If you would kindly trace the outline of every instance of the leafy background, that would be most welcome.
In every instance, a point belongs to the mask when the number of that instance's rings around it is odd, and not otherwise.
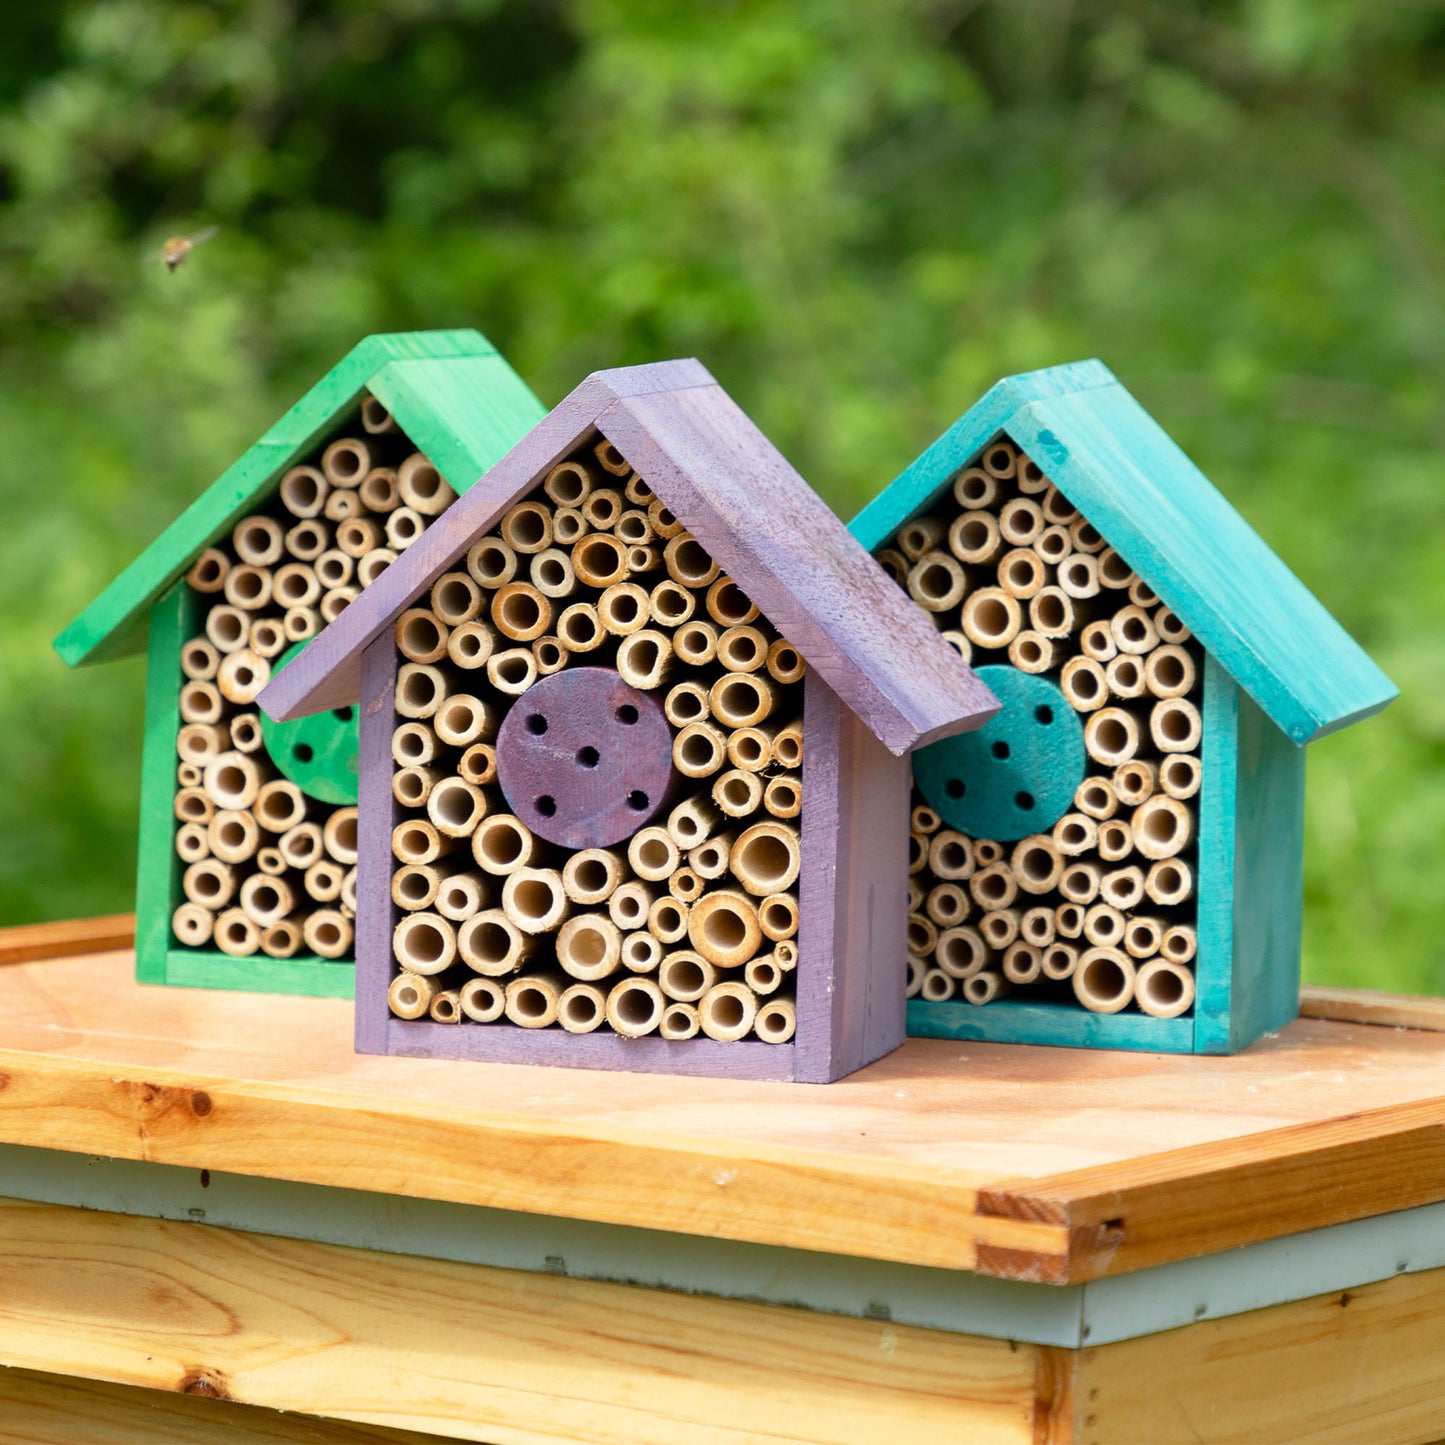
[[[1445,366],[1445,8],[1428,0],[709,0],[107,0],[11,7],[0,35],[0,616],[0,922],[119,910],[131,899],[142,694],[140,660],[69,674],[48,649],[51,636],[357,338],[375,330],[474,324],[491,336],[549,405],[592,368],[697,353],[842,515],[851,514],[1000,375],[1095,354],[1104,358],[1396,679],[1405,696],[1383,716],[1310,750],[1305,955],[1310,978],[1432,991],[1445,989],[1445,689],[1445,488],[1441,484]],[[173,277],[143,258],[168,234],[212,223],[221,233]]]

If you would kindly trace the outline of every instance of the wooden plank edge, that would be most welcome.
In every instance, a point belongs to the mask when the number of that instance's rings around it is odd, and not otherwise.
[[[979,1186],[978,1216],[1045,1223],[1067,1232],[1062,1258],[1051,1251],[979,1248],[977,1272],[1055,1284],[1073,1284],[1445,1200],[1445,1098],[1437,1097],[1155,1154],[1043,1178],[1003,1181]]]
[[[17,963],[64,957],[73,957],[130,948],[135,942],[136,916],[132,913],[0,928],[0,964]]]
[[[1445,998],[1397,994],[1375,990],[1307,985],[1301,989],[1300,1016],[1332,1021],[1445,1033]]]

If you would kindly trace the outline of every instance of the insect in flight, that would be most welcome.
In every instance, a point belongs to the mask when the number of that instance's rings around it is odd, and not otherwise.
[[[163,262],[169,272],[173,272],[188,258],[195,247],[212,238],[217,233],[217,227],[210,226],[189,235],[169,237],[158,251],[154,252],[150,259]]]

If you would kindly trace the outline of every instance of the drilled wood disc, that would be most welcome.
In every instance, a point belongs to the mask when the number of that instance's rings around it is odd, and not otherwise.
[[[607,846],[627,839],[662,809],[673,779],[672,732],[658,698],[628,685],[614,669],[572,668],[542,678],[513,704],[498,734],[496,746],[498,780],[513,812],[541,838],[568,848]]]
[[[281,773],[309,796],[330,804],[357,804],[358,795],[359,726],[354,706],[344,706],[278,724],[261,710],[261,729],[266,751]],[[290,662],[308,644],[300,641],[277,659],[276,670]]]

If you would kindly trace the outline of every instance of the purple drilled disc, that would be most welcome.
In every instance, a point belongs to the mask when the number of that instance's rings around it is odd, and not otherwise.
[[[502,724],[495,744],[499,784],[514,814],[544,840],[573,849],[608,846],[630,837],[661,810],[673,780],[672,733],[659,698],[628,685],[613,668],[587,667],[564,670],[541,679],[514,702]]]

